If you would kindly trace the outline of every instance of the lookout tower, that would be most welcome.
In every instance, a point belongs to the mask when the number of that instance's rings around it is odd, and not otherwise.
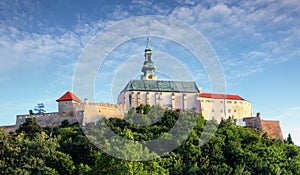
[[[69,116],[73,116],[74,114],[74,109],[75,105],[81,103],[81,101],[76,95],[69,91],[68,90],[65,94],[55,101],[59,102],[58,103],[58,112],[65,115]]]

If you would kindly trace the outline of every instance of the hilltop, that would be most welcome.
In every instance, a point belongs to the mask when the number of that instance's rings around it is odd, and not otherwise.
[[[124,119],[113,118],[107,119],[104,118],[98,122],[90,124],[91,132],[96,132],[105,136],[106,132],[98,132],[99,126],[106,124],[118,135],[133,141],[135,144],[127,145],[121,150],[117,150],[118,154],[128,156],[128,158],[139,158],[139,156],[147,154],[154,156],[157,153],[151,153],[144,145],[140,145],[137,141],[147,141],[160,137],[174,126],[181,116],[186,116],[186,124],[196,118],[196,122],[188,137],[181,145],[171,152],[155,159],[146,161],[132,161],[119,159],[107,154],[90,142],[91,137],[86,137],[84,132],[78,123],[70,125],[67,121],[63,121],[61,126],[54,128],[47,127],[43,128],[39,126],[34,118],[27,119],[25,123],[21,125],[17,131],[9,134],[1,130],[0,135],[1,150],[0,155],[3,159],[0,160],[0,173],[3,174],[300,174],[300,148],[292,144],[292,140],[285,141],[278,139],[274,139],[254,128],[249,128],[236,125],[234,119],[230,118],[222,121],[217,129],[214,121],[207,121],[198,113],[191,112],[185,113],[181,111],[167,110],[157,107],[141,106],[136,108],[132,108]],[[154,118],[147,115],[152,112],[163,112],[161,118]],[[201,136],[212,136],[209,142],[202,145],[203,139]],[[126,150],[135,149],[136,154],[130,156]],[[138,119],[140,123],[133,124],[129,121]],[[146,126],[139,125],[142,123],[153,123]],[[113,149],[113,144],[106,144],[109,148]],[[214,134],[207,131],[218,129]],[[204,126],[209,127],[203,132]],[[94,135],[95,140],[98,135]]]

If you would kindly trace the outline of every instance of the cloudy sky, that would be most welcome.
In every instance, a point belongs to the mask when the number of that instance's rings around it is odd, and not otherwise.
[[[0,5],[0,93],[0,125],[9,125],[15,123],[15,115],[20,114],[25,114],[38,103],[43,102],[46,106],[47,112],[57,112],[57,105],[55,100],[69,90],[73,91],[73,79],[76,66],[85,49],[92,40],[103,31],[121,20],[148,15],[156,15],[169,18],[183,22],[199,32],[214,50],[219,59],[226,82],[226,93],[237,94],[251,102],[255,113],[261,112],[263,119],[269,119],[280,120],[285,138],[290,132],[295,142],[300,145],[300,105],[299,97],[300,53],[300,2],[296,0],[260,0],[244,2],[232,0],[208,1],[198,1],[188,0],[156,2],[152,0],[114,1],[70,1],[57,1],[1,0]],[[95,100],[113,102],[106,95],[99,92],[101,88],[112,89],[111,85],[118,81],[125,70],[124,65],[133,65],[141,58],[141,64],[127,74],[127,79],[122,78],[125,84],[130,79],[138,77],[142,65],[144,49],[146,45],[146,37],[142,36],[128,40],[114,49],[99,69],[95,83]],[[195,59],[191,53],[184,49],[180,45],[163,38],[153,37],[150,42],[154,53],[154,60],[159,64],[159,59],[167,61],[179,57],[177,64],[173,61],[172,66],[181,65],[187,69],[198,85],[203,87],[204,91],[211,92],[210,83],[203,66],[192,63]],[[163,73],[165,69],[161,62],[157,67],[161,77],[168,77],[173,75]],[[124,87],[122,86],[111,90],[115,93]],[[140,21],[144,26],[152,21]],[[127,25],[121,30],[128,31]],[[116,39],[111,35],[111,40]]]

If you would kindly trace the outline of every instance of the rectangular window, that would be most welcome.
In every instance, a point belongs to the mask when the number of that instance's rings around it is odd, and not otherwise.
[[[231,113],[231,109],[228,109],[228,113]]]

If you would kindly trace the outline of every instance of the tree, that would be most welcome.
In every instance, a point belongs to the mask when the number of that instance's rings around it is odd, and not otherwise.
[[[19,128],[15,131],[18,133],[24,132],[26,136],[28,136],[32,137],[36,134],[34,133],[39,133],[43,130],[42,129],[38,124],[36,120],[36,118],[28,118],[27,117],[26,122],[19,126]]]
[[[38,103],[37,106],[36,105],[34,110],[35,112],[36,110],[37,114],[42,114],[46,112],[44,103]]]
[[[292,139],[291,134],[289,133],[286,141],[287,141],[288,144],[294,144],[293,140]]]
[[[134,125],[126,120],[115,118],[101,120],[97,123],[87,123],[85,132],[90,134],[89,138],[103,144],[107,148],[117,154],[127,158],[127,160],[118,159],[92,145],[81,129],[78,124],[69,125],[65,120],[60,128],[51,128],[45,133],[45,129],[41,128],[33,118],[28,119],[17,131],[18,135],[14,133],[9,134],[0,129],[0,174],[88,174],[193,174],[300,174],[300,148],[293,144],[290,134],[285,142],[263,135],[259,130],[237,126],[232,118],[222,120],[217,131],[213,133],[217,128],[216,121],[207,121],[200,115],[196,113],[187,113],[190,115],[184,115],[180,112],[169,110],[164,110],[160,107],[152,106],[146,115],[142,105],[138,110],[135,108],[128,112],[130,116],[139,116],[158,119],[156,123],[145,126]],[[169,132],[179,119],[185,119],[182,128],[191,122],[193,117],[197,117],[197,122],[192,122],[195,126],[185,141],[177,148],[161,157],[150,160],[152,157],[156,157],[155,152],[148,147],[143,141],[153,140]],[[98,136],[109,135],[109,131],[102,129],[104,124],[117,134],[134,142],[122,144],[120,148],[115,138],[108,144],[106,139]],[[128,161],[136,160],[145,155],[149,156],[149,161]],[[156,147],[160,148],[162,142],[157,142]],[[205,139],[211,139],[202,146]]]

